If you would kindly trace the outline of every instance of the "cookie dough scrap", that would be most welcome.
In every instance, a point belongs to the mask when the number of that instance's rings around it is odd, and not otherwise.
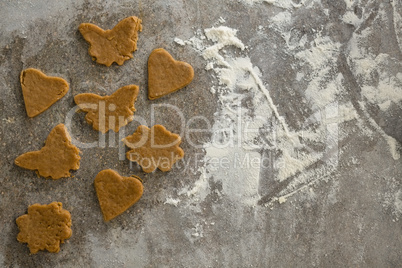
[[[135,110],[134,103],[137,99],[139,88],[135,85],[129,85],[121,88],[109,96],[101,96],[91,93],[87,93],[76,95],[74,98],[75,103],[79,106],[80,110],[87,112],[86,117],[86,121],[96,130],[105,133],[111,130],[118,132],[121,127],[126,125],[133,120],[133,115]]]
[[[58,202],[53,202],[47,205],[36,204],[29,206],[28,213],[17,218],[16,222],[20,231],[17,237],[17,240],[22,243],[27,243],[31,254],[34,254],[41,250],[46,250],[53,253],[56,253],[60,251],[60,245],[65,240],[71,237],[72,233],[71,226],[72,225],[70,212],[62,208],[62,203]]]
[[[163,125],[155,125],[150,129],[142,124],[131,136],[126,137],[123,141],[131,150],[126,153],[126,157],[131,161],[137,162],[142,168],[144,172],[148,173],[153,172],[157,167],[162,171],[169,171],[176,162],[184,157],[184,151],[179,146],[181,142],[181,137],[178,135],[170,132]]]
[[[153,100],[159,98],[168,94],[176,91],[190,84],[194,77],[194,71],[191,65],[185,62],[180,61],[176,61],[167,51],[162,48],[157,49],[153,50],[149,57],[148,62],[148,99]]]
[[[122,20],[111,30],[104,30],[93,24],[89,23],[84,23],[80,24],[79,29],[80,32],[86,41],[90,44],[89,53],[97,63],[109,66],[114,62],[121,66],[126,60],[133,58],[132,52],[137,50],[138,31],[142,32],[142,26],[141,24],[142,20],[134,16],[132,16]]]
[[[94,184],[101,209],[105,221],[108,221],[121,214],[137,202],[141,197],[143,193],[143,186],[140,178],[135,176],[129,177],[121,177],[116,171],[109,169],[99,172],[95,179]]]
[[[28,68],[30,69],[23,70],[20,75],[20,81],[27,114],[30,117],[34,117],[45,111],[47,109],[64,96],[65,96],[69,89],[68,83],[63,79],[58,77],[54,77],[48,76],[39,70],[32,68]]]
[[[25,169],[36,170],[39,175],[46,178],[59,179],[63,177],[69,177],[70,175],[69,170],[75,170],[79,169],[80,163],[79,149],[71,143],[71,139],[64,124],[60,124],[52,129],[46,140],[45,145],[41,150],[29,152],[23,154],[16,158],[15,164]]]

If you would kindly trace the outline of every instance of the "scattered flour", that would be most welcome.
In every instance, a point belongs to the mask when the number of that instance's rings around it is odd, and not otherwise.
[[[119,227],[120,228],[111,228],[106,234],[101,235],[97,232],[85,234],[87,235],[85,237],[87,241],[86,247],[90,250],[90,256],[96,267],[123,267],[127,264],[134,264],[139,267],[147,267],[150,257],[148,250],[146,246],[147,242],[147,237],[141,232],[137,232],[130,230],[125,230]],[[137,257],[141,255],[141,259]]]
[[[288,200],[283,196],[282,196],[278,198],[278,202],[281,204],[286,202]]]
[[[265,97],[259,90],[259,86],[255,79],[260,77],[260,71],[251,64],[250,57],[229,57],[220,53],[225,47],[235,47],[241,50],[245,50],[245,44],[235,36],[238,31],[224,26],[208,28],[204,31],[206,39],[213,42],[212,46],[205,42],[200,46],[201,37],[193,38],[185,42],[198,50],[207,62],[207,68],[213,71],[218,76],[219,84],[214,86],[219,101],[222,105],[222,110],[218,112],[213,128],[213,137],[211,142],[203,145],[206,151],[205,166],[201,171],[202,175],[191,190],[185,189],[180,194],[184,193],[196,200],[204,199],[209,193],[209,179],[222,183],[222,192],[225,196],[234,201],[239,201],[252,206],[256,205],[260,197],[258,193],[260,168],[261,155],[252,148],[252,142],[257,135],[257,131],[251,131],[244,135],[246,128],[251,128],[248,123],[253,121],[248,114],[249,110],[241,106],[241,102],[251,91],[256,95],[256,99],[261,100]],[[266,115],[272,113],[269,106],[259,105],[260,113]],[[262,121],[252,127],[256,130],[266,122]]]
[[[396,212],[400,215],[402,215],[402,190],[400,190],[394,195],[395,197],[394,202],[394,206],[396,210]]]
[[[180,45],[183,46],[185,46],[185,42],[181,39],[176,37],[175,39],[174,37],[174,42],[175,42]]]
[[[177,207],[177,206],[180,202],[180,200],[179,199],[175,199],[171,197],[167,197],[164,203],[165,204],[169,204],[174,206]]]
[[[391,1],[391,2],[393,9],[393,17],[394,29],[401,29],[402,27],[402,15],[401,17],[402,11],[402,7],[399,3],[398,1]],[[402,32],[400,31],[395,30],[395,32],[400,50],[402,51]]]
[[[302,6],[304,1],[299,1],[302,3],[298,4],[294,3],[294,1],[290,0],[239,0],[245,4],[250,5],[258,4],[259,3],[264,3],[262,2],[269,4],[286,9],[290,9],[300,7]]]
[[[355,77],[361,89],[361,93],[362,101],[359,102],[359,105],[366,117],[369,118],[369,123],[384,139],[387,143],[392,157],[396,160],[400,158],[400,153],[401,145],[392,137],[385,133],[383,129],[371,117],[366,108],[366,102],[372,104],[377,105],[383,112],[387,112],[392,103],[398,103],[402,102],[402,64],[397,60],[388,54],[382,53],[375,54],[371,48],[372,44],[370,41],[374,33],[372,27],[368,27],[359,33],[355,32],[348,44],[348,62]],[[387,13],[381,11],[373,22],[380,24],[387,20]],[[397,16],[395,18],[396,24],[400,23]]]
[[[195,224],[197,225],[193,228],[193,232],[191,234],[192,237],[198,238],[203,237],[203,226],[200,224]]]
[[[239,147],[221,149],[210,146],[211,147],[206,148],[206,168],[209,172],[210,177],[217,181],[222,182],[222,193],[234,202],[241,200],[244,204],[252,206],[256,205],[260,197],[258,193],[261,156],[258,152],[249,151]]]
[[[400,159],[400,152],[401,146],[396,140],[396,139],[386,134],[382,128],[372,119],[366,110],[363,102],[359,102],[359,104],[365,114],[368,118],[369,122],[385,140],[387,143],[389,147],[389,149],[394,160],[396,160]]]
[[[374,33],[372,27],[368,27],[360,32],[354,32],[348,46],[348,60],[352,70],[358,82],[362,89],[362,96],[369,102],[377,105],[382,110],[387,112],[392,102],[397,103],[402,102],[402,65],[399,60],[395,59],[391,55],[379,52],[375,53],[373,49],[371,40]],[[388,19],[388,14],[383,11],[380,11],[373,23],[381,24]],[[394,21],[396,26],[402,25],[400,16],[396,15]]]
[[[386,179],[386,184],[387,190],[384,195],[379,197],[382,199],[382,204],[385,209],[389,211],[393,218],[393,221],[399,221],[402,217],[402,194],[401,185],[399,181],[394,178],[389,178],[391,179]]]
[[[276,194],[272,201],[285,202],[287,198],[299,192],[308,189],[317,182],[330,180],[336,176],[339,160],[338,142],[349,136],[339,127],[342,123],[356,119],[363,135],[374,135],[367,127],[369,123],[387,141],[393,158],[398,160],[400,147],[395,139],[389,136],[366,114],[370,122],[363,122],[349,99],[345,98],[347,94],[344,84],[344,78],[338,69],[338,59],[342,51],[342,45],[320,31],[313,31],[308,38],[304,32],[296,42],[291,34],[294,27],[291,10],[304,5],[305,1],[295,5],[292,1],[274,1],[242,0],[243,3],[251,5],[266,2],[286,9],[270,19],[268,26],[262,25],[257,28],[261,31],[265,26],[278,33],[286,42],[286,47],[280,48],[297,59],[292,68],[300,70],[295,77],[295,81],[308,81],[303,93],[313,113],[300,129],[290,129],[284,117],[271,97],[269,86],[262,81],[263,73],[251,61],[247,47],[237,36],[237,30],[226,26],[214,27],[196,31],[194,36],[188,40],[174,39],[180,45],[188,45],[195,49],[206,60],[205,67],[217,81],[211,88],[211,92],[216,95],[220,107],[215,116],[212,140],[204,144],[205,153],[204,165],[200,170],[201,176],[192,187],[182,189],[179,194],[187,196],[190,203],[203,201],[211,192],[210,181],[219,182],[222,186],[221,193],[224,197],[248,206],[255,206],[260,199],[260,177],[262,157],[261,150],[275,150],[277,154],[274,165],[275,179],[282,182],[290,180],[285,188]],[[363,101],[375,103],[386,112],[392,102],[402,102],[402,72],[390,73],[393,60],[386,54],[373,55],[360,43],[371,34],[368,30],[364,30],[359,34],[354,33],[348,48],[348,61],[362,88]],[[354,3],[347,1],[347,11],[341,19],[357,28],[363,23],[364,17],[359,17],[353,13]],[[377,69],[379,73],[379,84],[374,87],[370,78]],[[309,142],[323,145],[325,149],[313,149],[309,147]],[[246,108],[242,103],[246,98],[250,103]],[[268,133],[259,133],[261,129],[269,129]],[[364,102],[359,107],[365,113]]]
[[[200,170],[202,174],[192,189],[183,189],[179,194],[187,194],[194,201],[202,201],[209,193],[209,180],[222,183],[222,194],[235,202],[240,200],[243,204],[253,206],[257,204],[260,198],[259,189],[261,164],[262,160],[259,151],[263,148],[278,150],[280,153],[274,166],[278,167],[276,180],[283,181],[302,172],[308,167],[321,160],[325,152],[315,152],[299,140],[312,140],[328,143],[329,139],[337,140],[337,128],[331,132],[329,127],[325,124],[313,131],[309,130],[309,126],[299,131],[290,130],[284,118],[271,98],[268,86],[263,83],[261,71],[253,64],[248,56],[233,56],[221,51],[227,47],[233,47],[245,52],[245,46],[242,41],[237,38],[237,30],[224,26],[208,28],[204,32],[206,38],[202,39],[199,33],[194,37],[183,42],[190,45],[200,53],[206,61],[206,70],[212,70],[218,80],[218,84],[211,89],[217,96],[221,109],[217,112],[213,129],[214,134],[211,142],[204,144],[206,155],[204,160],[205,164],[204,168]],[[319,37],[316,43],[320,46],[309,53],[305,52],[305,64],[311,64],[316,76],[320,76],[322,67],[328,64],[330,57],[326,53],[340,46],[329,42],[326,38]],[[340,88],[341,76],[336,76],[332,84],[326,87],[320,87],[321,91],[313,91],[313,87],[305,94],[318,95],[322,96],[317,100],[317,109],[330,105],[335,99]],[[275,126],[271,131],[262,137],[272,145],[263,142],[256,143],[257,138],[262,136],[257,130],[267,127],[268,122],[273,122]],[[240,104],[242,100],[251,96],[252,107],[246,108]],[[342,119],[354,119],[354,116],[344,115]],[[282,194],[295,189],[290,188],[284,190]],[[354,114],[349,108],[342,111]],[[250,116],[250,108],[254,115]],[[303,185],[303,180],[298,183]],[[208,40],[213,42],[212,46]],[[303,54],[297,56],[302,58]],[[319,59],[324,55],[324,59]]]
[[[354,0],[345,0],[345,3],[347,7],[347,11],[346,12],[342,17],[342,21],[348,24],[350,24],[356,27],[360,26],[361,24],[364,20],[362,16],[359,17],[356,13],[354,9],[357,4],[358,6],[358,1]]]
[[[211,60],[215,63],[230,68],[230,64],[226,62],[223,56],[218,52],[226,46],[234,46],[244,50],[245,48],[244,44],[236,37],[237,30],[232,29],[225,26],[221,26],[216,28],[215,27],[211,28],[205,30],[205,34],[207,38],[215,43],[214,45],[207,47],[203,51],[203,56],[205,60]]]

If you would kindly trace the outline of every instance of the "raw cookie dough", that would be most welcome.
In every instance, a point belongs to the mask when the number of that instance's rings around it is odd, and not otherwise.
[[[80,24],[79,29],[85,40],[90,44],[89,53],[96,62],[108,66],[115,62],[119,65],[121,65],[127,60],[133,57],[131,53],[137,50],[138,31],[142,31],[141,19],[133,16],[121,20],[112,30],[104,30],[93,24],[89,23],[84,23]]]
[[[31,254],[35,254],[40,250],[46,250],[50,252],[56,253],[60,251],[60,243],[64,243],[64,240],[70,238],[72,234],[71,225],[71,216],[69,212],[62,208],[62,203],[58,202],[52,202],[51,204],[45,205],[36,204],[29,206],[28,213],[17,218],[16,221],[20,231],[17,237],[17,240],[22,243],[27,243]]]
[[[29,117],[34,117],[41,113],[47,109],[57,101],[63,97],[69,90],[69,86],[67,82],[63,79],[58,77],[53,77],[47,76],[43,73],[37,69],[29,68],[21,72],[20,79],[26,110]]]
[[[15,164],[23,168],[33,170],[37,170],[38,174],[46,178],[59,179],[63,177],[70,177],[69,169],[76,170],[80,167],[79,160],[80,162],[79,149],[71,143],[71,139],[64,124],[60,124],[52,129],[46,140],[45,145],[41,150],[29,152],[23,154],[16,158]]]
[[[135,110],[134,103],[137,99],[139,88],[135,85],[128,85],[119,89],[111,95],[103,97],[95,94],[89,93],[80,94],[74,97],[74,101],[82,111],[87,112],[86,121],[96,130],[106,133],[111,129],[118,132],[121,127],[126,125],[133,120],[133,115]]]
[[[180,61],[176,61],[165,49],[160,48],[152,51],[149,57],[148,62],[148,96],[150,100],[156,99],[178,90],[188,85],[193,80],[194,74],[193,68],[190,64]]]
[[[123,141],[131,150],[126,153],[126,157],[131,161],[137,162],[142,168],[144,172],[149,173],[158,168],[163,171],[168,171],[171,169],[175,162],[183,158],[184,152],[179,146],[181,142],[180,136],[169,131],[162,125],[155,125],[150,129],[142,124],[131,136],[126,137]]]
[[[99,172],[95,179],[94,185],[96,190],[97,195],[104,218],[106,222],[121,214],[138,201],[141,197],[143,193],[143,186],[140,178],[135,176],[129,177],[121,177],[116,171],[109,169]]]

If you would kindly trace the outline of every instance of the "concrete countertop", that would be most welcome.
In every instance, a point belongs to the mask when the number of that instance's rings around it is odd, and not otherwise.
[[[0,5],[0,145],[0,164],[3,168],[0,177],[0,267],[346,267],[399,267],[402,262],[402,189],[400,147],[402,140],[402,52],[402,3],[398,1],[343,0],[197,1],[180,0],[168,1],[113,0],[23,1],[1,0]],[[168,172],[144,173],[139,166],[124,158],[127,149],[119,140],[135,131],[142,121],[146,125],[163,124],[169,131],[182,134],[185,159]],[[28,246],[17,241],[18,228],[14,220],[27,212],[28,206],[35,203],[47,204],[58,200],[71,213],[73,234],[56,254],[45,251],[30,256]],[[82,152],[80,170],[72,172],[73,177],[56,180],[45,179],[14,164],[15,158],[24,152],[39,150],[53,126],[69,123],[70,134]],[[135,119],[118,133],[111,132],[102,136],[86,123],[84,113],[74,114],[74,95],[86,92],[106,95],[129,83],[139,85],[140,93],[136,102]],[[106,67],[95,63],[88,54],[88,45],[78,31],[79,24],[87,21],[109,30],[121,19],[133,15],[142,18],[143,24],[134,58],[119,66]],[[93,184],[96,174],[107,167],[114,169],[124,176],[137,175],[143,179],[144,194],[138,203],[110,222],[103,221]],[[194,81],[186,88],[154,101],[147,100],[147,60],[152,49],[164,47],[177,59],[191,63],[195,72]],[[27,118],[19,78],[20,71],[31,66],[48,74],[63,77],[71,85],[67,95],[36,118]],[[253,150],[244,149],[245,142],[221,148],[209,147],[220,123],[239,128],[241,121],[257,125],[258,135],[246,141],[258,144]],[[228,44],[218,52],[230,63],[230,67],[219,66],[214,59],[206,59],[204,50],[221,41],[209,40],[205,30],[222,26],[237,30],[235,35],[246,48]],[[242,71],[237,80],[256,84],[252,87],[236,84],[231,88],[220,80],[223,75],[219,68]],[[269,164],[253,166],[246,157],[238,161],[245,165],[234,166],[237,155],[269,160]],[[228,164],[213,167],[213,155],[219,160],[228,157]],[[229,107],[245,117],[239,121],[229,113]],[[286,126],[295,139],[291,142],[283,134]],[[190,128],[208,129],[203,132],[189,132]]]

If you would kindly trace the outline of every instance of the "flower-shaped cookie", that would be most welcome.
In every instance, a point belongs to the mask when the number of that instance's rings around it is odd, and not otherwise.
[[[179,146],[181,142],[180,136],[169,131],[161,125],[155,125],[150,129],[147,127],[142,125],[137,128],[137,131],[131,135],[122,140],[131,150],[127,152],[126,157],[131,161],[137,162],[142,168],[144,172],[149,173],[158,168],[163,171],[167,171],[170,170],[175,162],[183,158],[184,154],[183,150]]]
[[[70,238],[72,234],[71,225],[71,216],[69,212],[62,208],[62,203],[58,202],[52,202],[51,204],[45,205],[36,204],[32,205],[28,208],[28,213],[17,218],[16,222],[20,230],[16,240],[22,243],[27,243],[31,253],[34,254],[41,250],[47,250],[56,253],[60,251],[60,243],[64,243],[64,240]]]

